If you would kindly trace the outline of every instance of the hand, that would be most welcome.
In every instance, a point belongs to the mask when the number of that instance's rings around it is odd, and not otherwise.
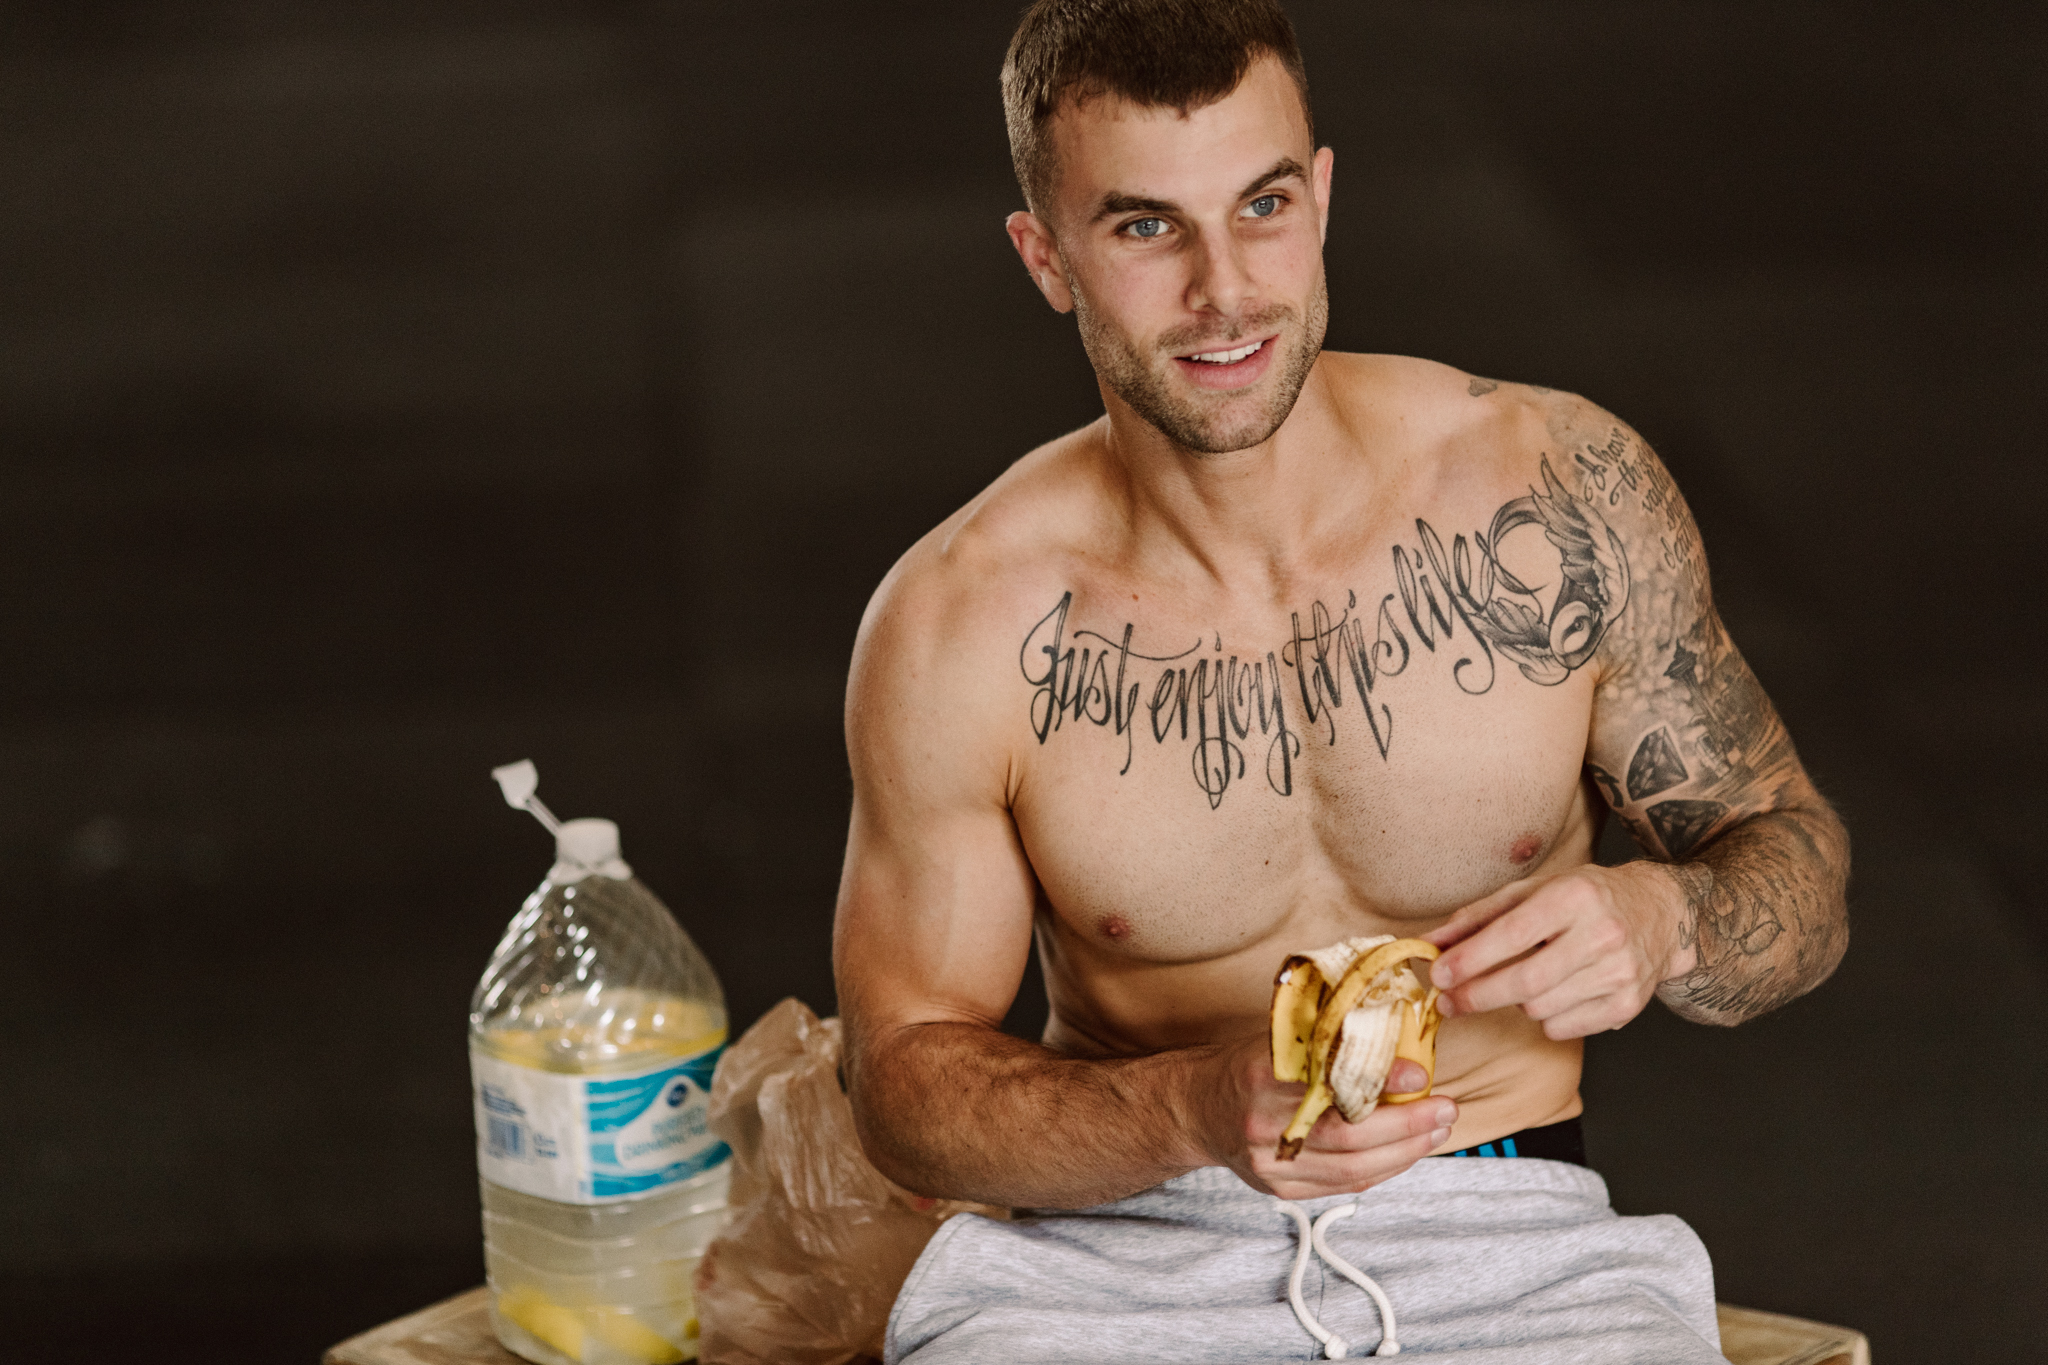
[[[1454,1102],[1440,1096],[1398,1105],[1381,1104],[1359,1124],[1348,1124],[1334,1107],[1320,1117],[1295,1159],[1281,1162],[1275,1155],[1279,1138],[1297,1111],[1306,1086],[1281,1082],[1273,1078],[1269,1041],[1261,1038],[1223,1049],[1216,1061],[1220,1075],[1198,1077],[1196,1088],[1208,1161],[1224,1163],[1255,1188],[1288,1200],[1358,1192],[1398,1175],[1447,1140],[1458,1110]],[[1389,1093],[1421,1089],[1430,1079],[1416,1063],[1400,1059],[1387,1080]]]
[[[1682,903],[1671,880],[1654,864],[1638,862],[1612,868],[1588,864],[1563,874],[1513,883],[1462,909],[1426,939],[1447,950],[1432,966],[1431,980],[1441,991],[1438,1010],[1448,1017],[1518,1006],[1553,1039],[1564,1040],[1622,1027],[1645,1007],[1659,984],[1691,968],[1690,951],[1684,941]]]

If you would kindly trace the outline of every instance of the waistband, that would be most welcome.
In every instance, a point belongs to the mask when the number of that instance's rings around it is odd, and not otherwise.
[[[1460,1161],[1447,1154],[1423,1159],[1404,1172],[1374,1187],[1376,1202],[1395,1195],[1493,1194],[1511,1192],[1544,1192],[1607,1202],[1605,1182],[1586,1165],[1563,1159],[1500,1161]],[[1080,1210],[1016,1209],[1018,1218],[1049,1217],[1136,1216],[1182,1221],[1190,1199],[1201,1205],[1256,1206],[1263,1211],[1274,1197],[1254,1190],[1227,1166],[1201,1167],[1119,1201]],[[1296,1201],[1315,1215],[1332,1206],[1357,1200],[1358,1194],[1340,1194]],[[1516,1150],[1523,1157],[1537,1156],[1523,1145],[1522,1134],[1515,1134]],[[1499,1154],[1506,1140],[1491,1143]]]
[[[1575,1116],[1561,1122],[1525,1129],[1488,1143],[1443,1154],[1447,1157],[1482,1157],[1533,1158],[1567,1162],[1584,1167],[1587,1163],[1580,1118]]]

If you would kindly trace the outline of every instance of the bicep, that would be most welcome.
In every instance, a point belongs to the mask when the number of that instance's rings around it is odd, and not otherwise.
[[[1726,631],[1714,606],[1704,551],[1691,513],[1656,454],[1634,433],[1609,419],[1595,441],[1581,429],[1571,458],[1588,493],[1605,501],[1630,563],[1630,601],[1601,647],[1601,672],[1596,690],[1586,766],[1604,795],[1648,853],[1682,860],[1723,831],[1747,817],[1805,802],[1811,790],[1786,729],[1760,683]]]
[[[945,661],[924,658],[907,667],[888,639],[864,643],[849,694],[848,744],[854,782],[853,808],[835,924],[834,963],[842,1013],[856,1037],[920,1023],[959,1022],[998,1027],[1018,990],[1031,949],[1036,882],[1007,808],[1004,755],[992,718],[979,715],[973,689],[944,687]]]
[[[857,789],[835,925],[834,960],[842,1011],[857,1029],[940,1021],[1000,1024],[1015,996],[1031,950],[1035,882],[1006,812],[946,805],[909,798],[881,783],[864,795]]]

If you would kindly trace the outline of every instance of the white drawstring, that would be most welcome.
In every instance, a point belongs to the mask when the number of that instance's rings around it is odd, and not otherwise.
[[[1332,1250],[1326,1240],[1326,1229],[1331,1222],[1357,1214],[1358,1204],[1352,1204],[1329,1209],[1313,1224],[1312,1235],[1314,1248],[1323,1260],[1342,1275],[1368,1292],[1378,1307],[1383,1323],[1383,1339],[1373,1355],[1399,1355],[1401,1347],[1397,1339],[1394,1311],[1388,1298],[1375,1281]]]
[[[1308,1310],[1301,1296],[1302,1279],[1311,1248],[1333,1269],[1368,1292],[1379,1309],[1383,1327],[1383,1339],[1372,1355],[1394,1356],[1400,1352],[1392,1306],[1380,1287],[1369,1277],[1331,1250],[1325,1238],[1325,1228],[1334,1220],[1354,1215],[1358,1210],[1357,1203],[1328,1209],[1312,1225],[1305,1210],[1291,1201],[1275,1201],[1296,1221],[1298,1242],[1296,1256],[1288,1281],[1289,1302],[1299,1322],[1324,1348],[1325,1359],[1346,1359],[1350,1344],[1323,1326]]]

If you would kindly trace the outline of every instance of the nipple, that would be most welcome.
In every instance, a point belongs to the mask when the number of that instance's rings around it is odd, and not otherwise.
[[[1526,834],[1513,842],[1508,855],[1511,862],[1519,866],[1532,861],[1542,850],[1543,840],[1536,834]]]
[[[1112,941],[1120,941],[1128,937],[1131,931],[1130,923],[1121,915],[1112,914],[1103,916],[1098,920],[1097,927],[1104,936]]]

